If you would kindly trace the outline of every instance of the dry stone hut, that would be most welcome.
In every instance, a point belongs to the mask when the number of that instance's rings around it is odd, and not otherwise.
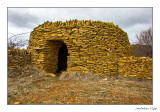
[[[32,61],[37,67],[50,73],[58,73],[65,70],[70,71],[79,71],[83,74],[90,72],[96,75],[115,75],[117,72],[117,66],[116,61],[122,57],[130,56],[130,46],[127,34],[120,28],[116,24],[116,26],[111,22],[106,22],[86,20],[78,21],[80,20],[72,20],[64,22],[59,21],[57,22],[45,22],[44,24],[40,25],[33,30],[30,35],[29,45],[28,49],[32,52]]]

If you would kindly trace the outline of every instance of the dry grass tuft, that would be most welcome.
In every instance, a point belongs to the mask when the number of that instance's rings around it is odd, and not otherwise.
[[[20,67],[17,69],[8,69],[8,77],[13,78],[24,77],[31,76],[31,75],[35,77],[39,76],[40,75],[45,75],[45,72],[41,70],[38,69],[38,68],[31,64],[28,64],[28,65],[21,67]]]
[[[75,71],[70,71],[72,72],[64,71],[63,71],[60,76],[59,80],[76,80],[85,81],[89,81],[90,80],[91,81],[101,79],[101,77],[93,75],[92,73],[83,74],[83,75],[79,73],[81,72]]]

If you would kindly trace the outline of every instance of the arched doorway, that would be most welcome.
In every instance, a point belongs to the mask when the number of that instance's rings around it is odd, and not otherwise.
[[[68,50],[66,44],[63,43],[60,49],[59,48],[58,56],[58,60],[57,67],[58,65],[57,72],[58,73],[59,73],[66,70],[67,68],[67,62]]]

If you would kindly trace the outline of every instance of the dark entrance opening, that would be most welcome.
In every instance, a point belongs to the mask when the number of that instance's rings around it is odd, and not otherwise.
[[[59,73],[66,70],[67,68],[67,62],[68,50],[66,44],[63,43],[60,49],[59,48],[58,59],[58,65],[57,63],[58,66],[57,73]]]

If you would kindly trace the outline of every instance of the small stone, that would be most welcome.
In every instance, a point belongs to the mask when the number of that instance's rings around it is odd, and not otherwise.
[[[14,102],[14,104],[20,104],[20,102]]]
[[[28,77],[32,78],[32,74],[31,76]]]
[[[109,80],[106,78],[104,79],[103,80],[107,81],[105,80]]]
[[[45,73],[45,76],[49,76],[56,77],[56,75],[52,73]]]

